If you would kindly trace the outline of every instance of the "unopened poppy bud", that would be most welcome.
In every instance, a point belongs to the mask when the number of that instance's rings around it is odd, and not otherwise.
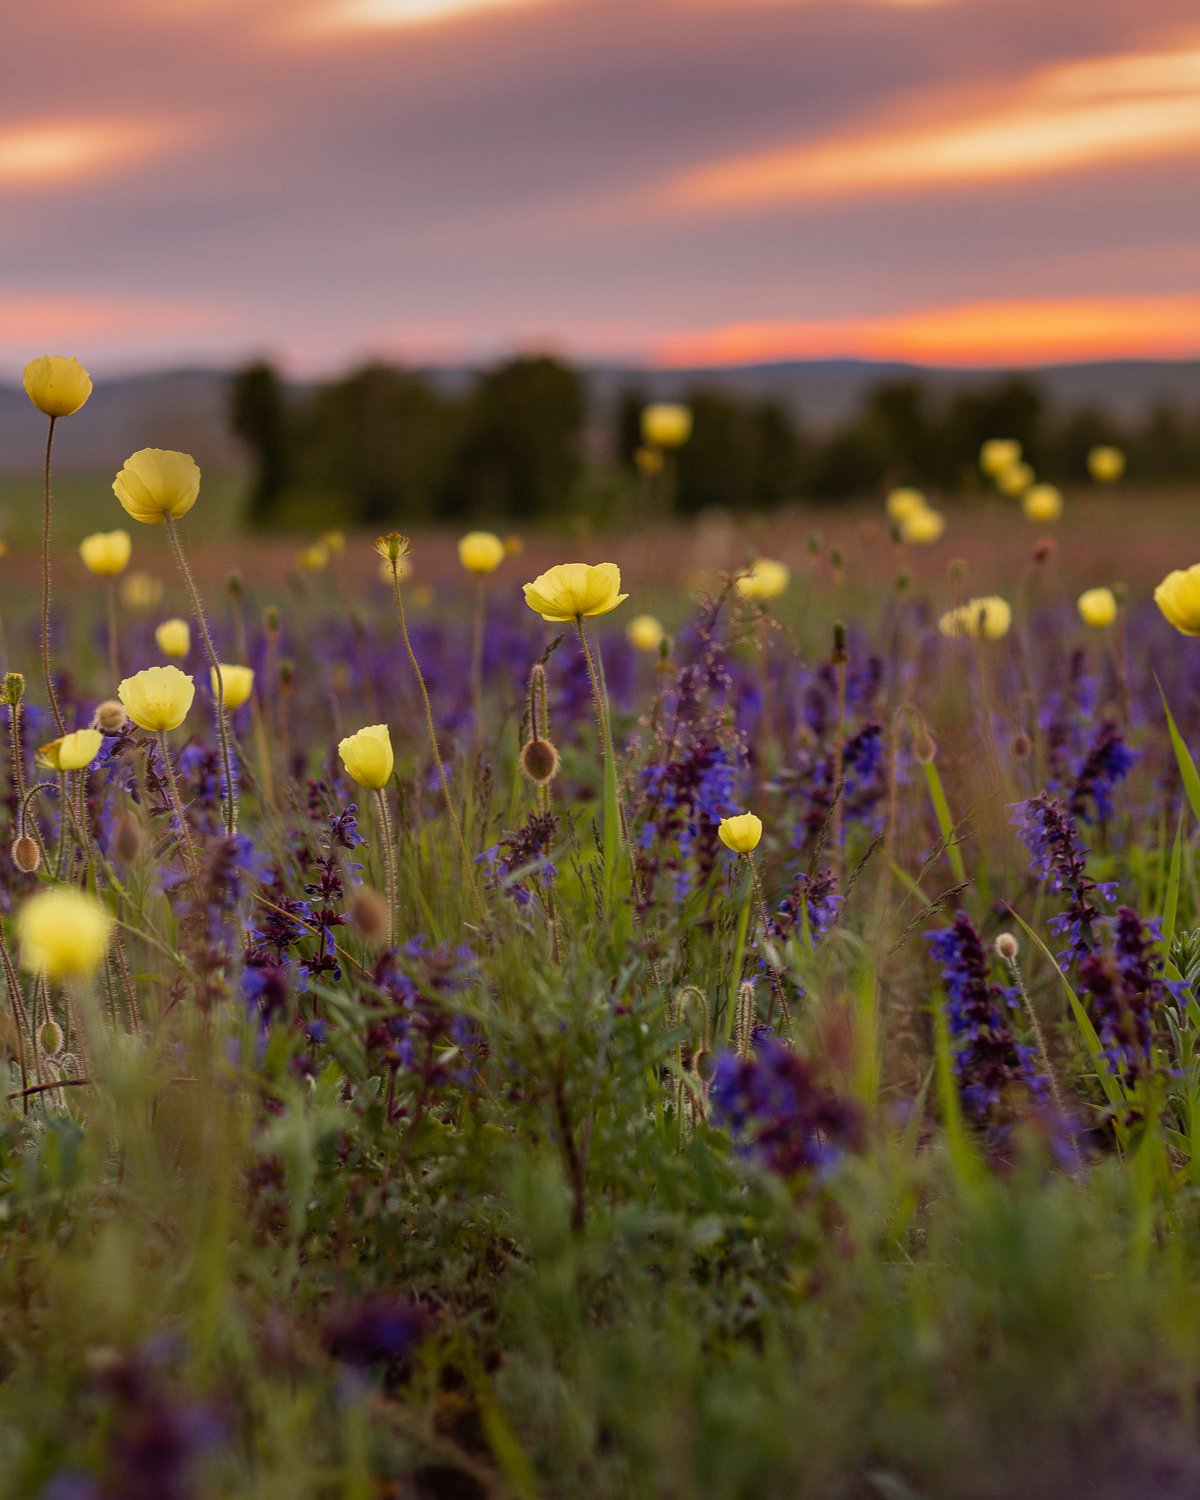
[[[102,733],[110,735],[118,734],[126,723],[127,717],[124,706],[117,700],[110,699],[102,701],[95,709],[93,719],[94,725]]]
[[[1010,749],[1014,759],[1026,759],[1032,754],[1033,745],[1029,735],[1023,731],[1018,731],[1012,738]]]
[[[995,941],[995,951],[1007,964],[1015,961],[1019,953],[1019,942],[1013,934],[1006,932],[999,934]]]
[[[242,593],[242,579],[239,571],[235,570],[229,574],[226,587],[228,595],[235,599],[240,597]]]
[[[289,659],[285,659],[280,662],[279,667],[280,681],[282,686],[286,688],[290,687],[293,681],[295,669],[294,663]]]
[[[269,605],[264,608],[263,615],[264,629],[269,633],[274,634],[278,632],[280,625],[280,611],[278,605]]]
[[[923,729],[915,737],[913,745],[913,755],[918,764],[925,765],[931,764],[936,758],[936,744],[927,730]]]
[[[28,874],[36,872],[39,867],[41,859],[38,843],[28,835],[22,835],[12,844],[11,853],[13,861],[19,871]]]
[[[38,1030],[38,1043],[42,1052],[49,1056],[56,1056],[61,1050],[64,1043],[64,1034],[61,1026],[53,1020],[46,1020]]]
[[[130,812],[124,811],[118,819],[114,837],[114,849],[121,862],[126,865],[132,864],[140,854],[143,844],[142,828]]]
[[[379,893],[367,887],[363,887],[356,894],[350,906],[351,921],[370,943],[381,943],[387,939],[390,929],[390,915],[387,903]]]
[[[520,766],[523,773],[529,780],[538,785],[544,785],[553,780],[559,770],[559,756],[556,748],[548,738],[534,738],[526,743],[520,754]]]
[[[15,706],[21,702],[24,689],[24,675],[19,672],[8,672],[4,674],[2,685],[0,685],[0,696],[6,705]]]
[[[846,639],[846,627],[844,622],[838,621],[833,625],[833,649],[830,661],[835,664],[844,664],[848,659]]]

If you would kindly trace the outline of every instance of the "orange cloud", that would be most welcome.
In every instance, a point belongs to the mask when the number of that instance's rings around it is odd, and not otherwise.
[[[426,25],[474,17],[483,13],[522,9],[559,2],[561,0],[327,0],[301,21],[298,28],[311,33],[348,32]]]
[[[827,140],[789,144],[697,168],[674,179],[660,193],[669,205],[694,210],[726,209],[1040,175],[1094,165],[1181,154],[1200,148],[1200,46],[1175,52],[1106,58],[1049,68],[981,108],[953,94],[884,118],[869,127]]]
[[[733,322],[711,328],[664,335],[651,344],[651,362],[662,365],[721,365],[798,358],[856,357],[954,365],[1017,365],[1102,358],[1190,357],[1200,351],[1200,296],[1149,295],[1128,297],[980,302],[875,317]]]
[[[177,121],[87,118],[31,121],[0,128],[0,190],[59,185],[71,181],[116,171],[168,149],[187,133],[187,127]]]
[[[208,333],[224,328],[235,330],[239,324],[230,310],[192,301],[164,299],[91,296],[55,292],[42,295],[0,295],[0,327],[3,331],[2,346],[29,357],[57,346],[66,352],[81,353],[88,344],[99,342],[136,342],[145,336]]]

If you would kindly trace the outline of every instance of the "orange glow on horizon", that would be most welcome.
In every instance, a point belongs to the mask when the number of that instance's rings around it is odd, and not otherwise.
[[[965,366],[1020,365],[1128,358],[1188,358],[1200,353],[1200,296],[1155,295],[1131,297],[981,302],[876,317],[736,322],[665,335],[651,342],[650,362],[656,365],[719,365],[845,357]]]
[[[291,30],[322,35],[433,25],[444,22],[473,19],[487,14],[523,10],[560,3],[562,0],[327,0],[299,21]]]
[[[179,126],[158,120],[88,119],[44,120],[0,128],[0,188],[56,187],[67,181],[109,173],[167,150],[185,133]]]

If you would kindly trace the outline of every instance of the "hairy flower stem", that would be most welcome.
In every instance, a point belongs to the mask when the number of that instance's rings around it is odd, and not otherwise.
[[[831,864],[835,878],[840,882],[842,861],[842,840],[844,791],[843,782],[845,747],[846,690],[847,664],[844,647],[835,651],[836,697],[836,715],[833,781],[836,791],[833,812]]]
[[[106,579],[106,607],[110,672],[114,689],[121,679],[121,673],[119,649],[119,631],[117,590],[115,578],[111,576]]]
[[[384,848],[389,918],[389,946],[394,950],[397,944],[398,893],[395,842],[384,789],[378,787],[375,793],[381,833]]]
[[[182,801],[165,731],[159,731],[157,738],[161,757],[163,762],[170,800],[180,829],[181,841],[190,875],[194,878],[198,876],[199,868],[197,856]]]
[[[470,694],[473,729],[472,740],[475,757],[481,752],[483,743],[483,651],[486,615],[486,603],[487,583],[486,576],[479,576],[476,580],[475,604],[473,614],[470,671]]]
[[[391,568],[401,636],[419,688],[429,741],[438,773],[446,808],[460,852],[467,877],[480,918],[485,928],[489,926],[489,918],[476,881],[475,871],[456,810],[438,745],[431,706],[424,678],[410,640],[397,565],[393,562]]]
[[[586,632],[582,616],[576,616],[577,629],[593,694],[594,705],[601,737],[602,755],[606,760],[612,749],[611,730],[607,707],[596,664]],[[621,842],[627,842],[627,821],[619,777],[614,777]]]
[[[42,860],[48,861],[48,853],[41,829],[37,822],[29,818],[24,778],[20,723],[21,705],[15,702],[9,704],[9,718],[13,789],[18,799],[19,813],[16,832],[19,838],[31,830]]]
[[[2,931],[0,931],[0,964],[3,968],[12,1006],[18,1041],[18,1064],[21,1080],[23,1113],[28,1115],[28,1099],[24,1093],[28,1085],[27,1064],[27,1049],[31,1050],[34,1061],[35,1073],[39,1083],[42,1081],[37,1049],[23,1001],[20,982]]]
[[[59,736],[65,734],[66,730],[53,685],[50,658],[50,619],[51,564],[50,560],[52,500],[51,493],[51,466],[53,441],[57,418],[51,415],[49,422],[44,463],[44,498],[42,552],[42,583],[40,645],[44,682]]]
[[[1016,959],[1005,957],[1004,962],[1020,995],[1034,1035],[1036,1044],[1056,1110],[1061,1120],[1067,1122],[1068,1118],[1041,1025]]]
[[[743,856],[749,869],[761,924],[764,943],[770,940],[770,925],[763,888],[756,865],[750,853]],[[790,1035],[791,1029],[791,1017],[781,973],[768,959],[767,966],[772,983],[774,995],[768,1014],[768,1025],[773,1021],[774,998],[778,998],[784,1023]]]
[[[223,683],[220,665],[209,631],[203,605],[181,545],[174,519],[168,513],[165,517],[166,530],[176,560],[192,602],[193,614],[199,628],[215,682],[215,717],[219,737],[225,783],[224,815],[227,835],[234,836],[237,826],[237,793]]]

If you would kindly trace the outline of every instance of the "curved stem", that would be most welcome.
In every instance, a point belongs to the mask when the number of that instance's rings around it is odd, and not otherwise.
[[[235,835],[237,824],[236,787],[222,676],[219,661],[209,632],[203,605],[184,554],[173,518],[168,514],[165,518],[166,529],[175,557],[191,599],[194,617],[200,630],[215,682],[215,714],[226,786],[225,805],[225,823],[227,835]]]
[[[67,733],[53,685],[50,660],[49,623],[51,576],[50,550],[51,542],[51,465],[53,441],[57,418],[50,416],[44,462],[44,503],[43,518],[41,626],[40,646],[44,680],[49,702],[60,736]]]

